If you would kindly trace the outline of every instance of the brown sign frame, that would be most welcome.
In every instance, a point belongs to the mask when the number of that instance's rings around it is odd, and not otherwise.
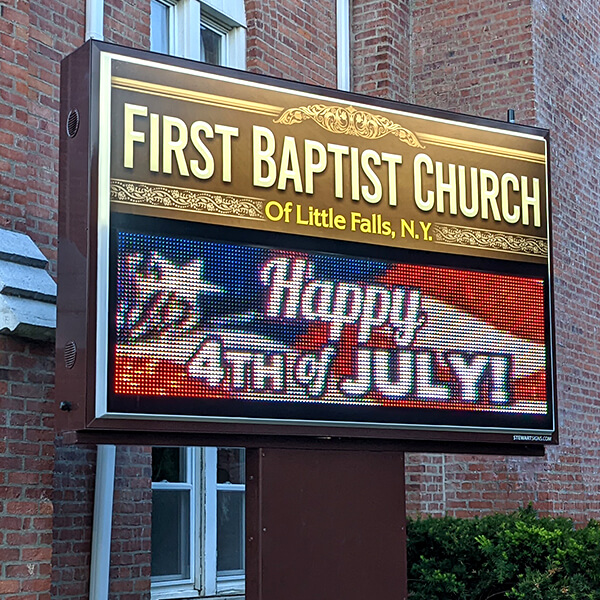
[[[342,447],[355,443],[423,449],[452,448],[456,451],[499,451],[510,453],[539,453],[542,444],[557,443],[556,406],[551,299],[549,184],[547,156],[548,134],[546,130],[428,109],[260,76],[91,41],[67,58],[62,64],[58,329],[57,334],[57,400],[60,404],[58,426],[61,431],[77,432],[78,439],[106,441],[148,434],[159,443],[172,443],[174,436],[190,441],[200,435],[204,441],[244,445],[303,445],[329,438],[343,440]],[[483,131],[520,140],[533,140],[544,146],[540,223],[544,232],[533,237],[521,222],[512,238],[526,241],[531,251],[518,250],[518,254],[499,254],[487,247],[474,251],[484,260],[517,262],[515,256],[528,265],[544,265],[548,292],[546,299],[550,401],[553,423],[551,428],[541,431],[524,428],[499,431],[482,429],[400,428],[363,427],[352,424],[330,428],[308,423],[301,425],[247,420],[210,422],[177,418],[167,419],[146,415],[124,416],[98,413],[96,397],[107,392],[102,366],[107,352],[106,309],[108,293],[107,260],[97,258],[108,253],[107,218],[100,196],[118,193],[106,188],[105,175],[111,168],[102,152],[101,136],[111,124],[102,106],[100,67],[104,56],[159,64],[163,72],[179,70],[202,73],[214,79],[252,84],[252,90],[268,88],[305,98],[328,98],[333,106],[355,106],[378,115],[401,114],[408,120],[422,118],[429,122],[443,122],[472,131]],[[422,143],[409,128],[400,128],[387,117],[378,125],[394,129],[404,144]],[[496,156],[502,154],[494,144],[470,140],[481,155]],[[519,146],[515,151],[528,162],[539,165],[539,153]],[[344,242],[383,245],[379,239],[346,236]],[[134,214],[155,215],[165,208],[125,208]],[[514,192],[519,183],[507,176],[496,183]],[[239,217],[228,217],[218,222],[225,226],[239,226]],[[477,181],[482,185],[496,185],[479,177],[484,167],[477,162]],[[315,115],[294,116],[286,109],[287,118],[315,120]],[[422,173],[429,173],[429,163],[424,158],[419,164]],[[460,256],[465,249],[447,245],[450,252]],[[319,228],[313,228],[309,236],[325,237]],[[398,159],[387,157],[387,166],[399,165]],[[270,231],[270,224],[259,224],[256,229]],[[432,249],[414,245],[413,250],[428,252]],[[441,191],[441,198],[450,201],[451,193]],[[288,232],[295,235],[306,230],[296,228]],[[458,180],[462,177],[459,164],[455,173]],[[294,184],[292,176],[283,187]],[[349,218],[347,213],[338,212],[345,220]],[[451,143],[448,152],[458,151]],[[365,192],[375,193],[374,185]],[[531,210],[531,221],[538,219]],[[174,219],[189,218],[180,214]],[[533,175],[528,184],[532,190]]]

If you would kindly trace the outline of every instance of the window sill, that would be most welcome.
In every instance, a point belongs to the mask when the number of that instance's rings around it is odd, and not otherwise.
[[[199,592],[196,589],[188,587],[158,587],[151,589],[151,600],[193,600],[201,597]]]
[[[239,590],[230,590],[224,589],[219,591],[217,595],[203,596],[197,589],[189,587],[174,587],[159,587],[151,589],[151,600],[194,600],[201,598],[204,600],[245,600],[245,594]]]

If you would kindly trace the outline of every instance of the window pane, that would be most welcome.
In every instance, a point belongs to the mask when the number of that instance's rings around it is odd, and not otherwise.
[[[184,482],[187,480],[186,475],[185,454],[181,448],[159,447],[152,448],[152,482]]]
[[[245,484],[245,453],[244,449],[238,448],[218,448],[217,455],[217,484],[225,483],[240,484]]]
[[[151,569],[151,575],[166,580],[188,579],[190,575],[190,492],[186,490],[152,490],[152,525],[151,542],[152,546]]]
[[[223,35],[201,24],[201,60],[207,63],[215,65],[221,65],[223,60],[222,51]]]
[[[169,51],[169,7],[158,0],[151,0],[150,30],[150,50],[167,54]]]
[[[226,571],[242,571],[244,567],[244,493],[237,491],[228,491],[218,490],[217,495],[217,569],[219,573]]]

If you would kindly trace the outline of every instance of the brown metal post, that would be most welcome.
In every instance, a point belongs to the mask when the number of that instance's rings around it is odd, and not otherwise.
[[[397,452],[273,449],[261,448],[248,450],[247,465],[247,517],[246,599],[251,600],[362,600],[366,598],[392,597],[403,600],[407,597],[404,453]]]

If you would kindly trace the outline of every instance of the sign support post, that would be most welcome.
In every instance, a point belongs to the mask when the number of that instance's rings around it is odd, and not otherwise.
[[[405,600],[407,593],[404,452],[387,452],[256,448],[247,450],[247,520],[246,600],[304,600],[315,598],[322,600],[362,600],[367,597],[392,597]]]

